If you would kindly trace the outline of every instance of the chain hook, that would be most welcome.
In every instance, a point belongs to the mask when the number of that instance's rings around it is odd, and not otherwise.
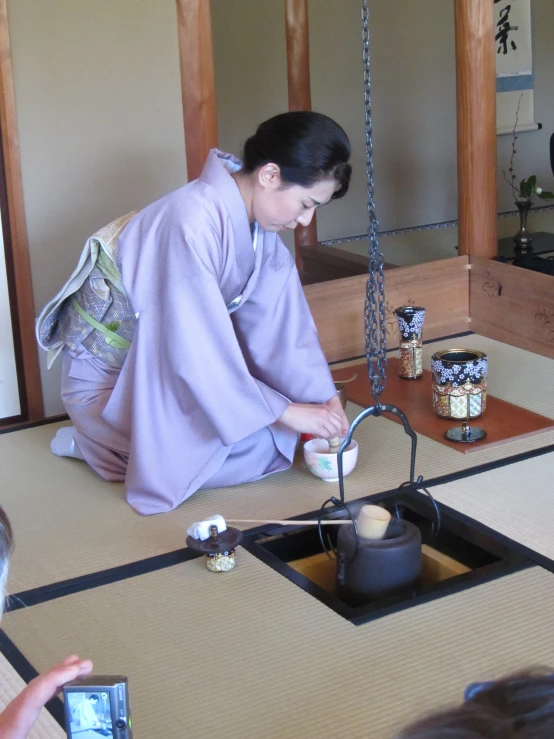
[[[369,15],[367,0],[363,0],[362,13],[363,26],[362,37],[363,42],[364,94],[366,169],[367,179],[366,188],[367,198],[369,258],[364,315],[365,346],[372,397],[375,401],[378,412],[374,415],[380,415],[380,407],[379,398],[385,388],[387,363],[384,282],[384,255],[379,251],[378,236],[379,227],[374,199],[375,188],[374,181],[372,113],[371,106],[371,81],[369,44],[370,40],[368,19]]]

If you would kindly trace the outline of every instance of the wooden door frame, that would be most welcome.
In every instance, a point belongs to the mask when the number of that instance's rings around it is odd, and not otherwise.
[[[13,78],[7,8],[7,0],[0,0],[0,128],[5,177],[7,208],[7,232],[5,238],[6,262],[12,309],[12,317],[21,409],[21,421],[38,421],[44,419],[44,411],[37,343],[35,337],[35,315],[30,261],[25,216]]]

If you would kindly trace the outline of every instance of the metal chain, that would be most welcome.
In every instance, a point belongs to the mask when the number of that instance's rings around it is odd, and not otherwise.
[[[370,56],[369,46],[370,38],[368,22],[368,0],[364,0],[361,13],[363,24],[362,38],[363,42],[364,92],[367,192],[369,258],[369,277],[367,282],[364,312],[364,323],[366,354],[372,395],[377,404],[386,384],[386,370],[387,366],[384,279],[384,255],[379,251],[378,238],[379,227],[374,200],[372,122],[371,95]]]

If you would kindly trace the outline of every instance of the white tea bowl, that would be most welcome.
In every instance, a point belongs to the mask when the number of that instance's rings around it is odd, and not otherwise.
[[[310,471],[316,476],[327,482],[337,482],[339,478],[338,468],[337,453],[329,453],[329,444],[327,440],[323,439],[314,439],[307,441],[304,445],[304,459]],[[357,442],[353,440],[343,453],[342,457],[343,465],[343,476],[348,475],[354,468],[357,462],[358,450],[358,446]]]

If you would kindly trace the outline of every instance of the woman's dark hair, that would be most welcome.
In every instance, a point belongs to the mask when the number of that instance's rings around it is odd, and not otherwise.
[[[332,195],[333,200],[344,196],[348,190],[351,172],[351,167],[348,162],[351,152],[349,140],[343,129],[332,119],[322,114],[309,111],[298,111],[280,114],[260,124],[255,134],[246,141],[243,152],[243,168],[246,173],[251,173],[268,163],[274,163],[279,166],[283,182],[287,185],[298,185],[309,187],[322,180],[335,179],[341,187]]]
[[[554,737],[554,676],[551,669],[535,669],[510,676],[491,684],[475,694],[461,706],[427,717],[401,732],[396,739],[483,739],[549,739]]]

